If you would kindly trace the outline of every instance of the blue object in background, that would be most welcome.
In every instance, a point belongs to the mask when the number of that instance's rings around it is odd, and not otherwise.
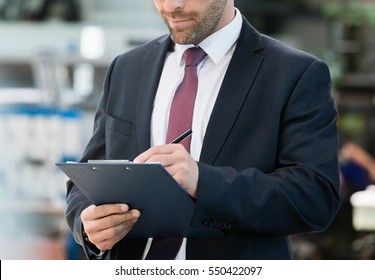
[[[342,175],[347,185],[351,188],[353,192],[360,191],[364,190],[371,183],[367,172],[365,169],[356,163],[352,161],[348,161],[340,167]]]

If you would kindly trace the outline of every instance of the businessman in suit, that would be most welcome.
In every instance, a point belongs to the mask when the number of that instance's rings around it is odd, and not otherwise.
[[[336,125],[337,112],[330,94],[330,76],[326,65],[318,58],[287,46],[258,32],[234,6],[234,0],[154,0],[154,4],[170,30],[170,34],[154,40],[117,57],[109,67],[95,119],[94,131],[82,158],[82,162],[92,159],[129,159],[138,162],[160,162],[196,202],[191,225],[202,230],[216,228],[223,232],[224,238],[185,238],[175,259],[292,259],[288,235],[324,230],[333,219],[339,206],[338,138]],[[93,206],[70,180],[67,192],[67,220],[77,242],[82,245],[89,258],[130,259],[143,259],[152,245],[153,239],[132,239],[126,236],[142,215],[137,209],[131,209],[125,204]],[[207,54],[198,68],[199,83],[194,110],[190,153],[180,144],[166,144],[168,117],[173,95],[183,75],[182,53],[185,49],[195,46],[202,48]]]

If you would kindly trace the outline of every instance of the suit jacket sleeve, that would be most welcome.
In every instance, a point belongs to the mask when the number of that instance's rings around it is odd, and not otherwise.
[[[214,166],[200,162],[198,167],[200,172],[198,194],[196,202],[196,209],[192,223],[197,226],[219,227],[233,231],[273,234],[293,234],[311,231],[319,231],[325,229],[334,217],[339,205],[339,191],[337,154],[338,144],[336,124],[337,114],[334,103],[330,94],[330,76],[326,65],[321,60],[314,60],[302,73],[280,114],[279,131],[274,134],[278,138],[276,159],[273,153],[275,149],[271,146],[258,153],[255,146],[251,153],[240,155],[243,159],[255,157],[261,158],[259,162],[271,162],[275,159],[275,169],[250,167],[242,169],[238,168],[226,167],[224,163],[237,162],[236,158],[231,159],[231,153],[222,152],[217,159]],[[264,146],[269,140],[260,138],[258,147]],[[246,137],[246,130],[242,130],[242,135],[236,137]],[[233,157],[237,157],[235,152],[232,148]]]

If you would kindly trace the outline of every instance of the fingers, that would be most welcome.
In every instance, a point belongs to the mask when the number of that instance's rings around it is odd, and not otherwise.
[[[177,161],[186,160],[189,155],[185,148],[180,144],[170,144],[157,146],[152,147],[141,154],[134,159],[133,162],[136,163],[159,162],[164,166],[168,166],[175,163]]]
[[[138,156],[134,161],[134,162],[138,163],[157,162],[161,163],[172,177],[194,198],[196,197],[197,193],[198,181],[199,173],[198,166],[196,162],[181,144],[168,144],[166,145],[154,146]]]
[[[102,216],[97,216],[95,219],[94,216],[87,218],[86,212],[82,212],[81,219],[85,227],[86,233],[103,230],[109,228],[114,227],[122,223],[133,220],[135,221],[139,218],[140,214],[139,210],[134,209],[129,211],[123,212],[117,213],[119,212],[114,212],[110,213],[106,210],[106,215]],[[101,213],[101,210],[97,210]],[[110,206],[108,204],[108,209]]]
[[[189,163],[192,159],[188,153],[182,145],[178,144],[167,144],[169,145],[154,146],[138,156],[133,162],[141,162],[145,163],[150,162],[158,162],[165,167],[168,172],[179,184],[183,184],[185,179],[189,174]]]
[[[114,214],[118,214],[125,213],[129,211],[129,206],[125,204],[108,204],[99,206],[92,205],[87,208],[82,212],[81,217],[82,221],[87,220],[91,220],[98,219]]]
[[[127,235],[137,221],[139,219],[132,217],[134,218],[128,218],[123,220],[119,220],[120,222],[113,225],[109,227],[99,231],[95,231],[91,234],[87,233],[86,228],[85,230],[87,234],[90,241],[95,244],[98,249],[103,250],[110,250],[113,246]],[[116,216],[121,215],[120,213]],[[138,216],[140,215],[135,215]]]
[[[106,250],[110,249],[129,232],[137,221],[141,214],[137,209],[130,210],[127,204],[110,204],[110,205],[90,206],[81,213],[81,219],[86,233],[90,241],[102,250]]]

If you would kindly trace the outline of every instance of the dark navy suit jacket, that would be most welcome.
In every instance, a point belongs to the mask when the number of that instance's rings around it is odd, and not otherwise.
[[[204,228],[217,227],[225,233],[225,238],[188,238],[186,259],[292,259],[288,235],[324,230],[334,218],[339,206],[339,175],[337,157],[338,150],[337,113],[330,91],[330,77],[328,68],[320,59],[285,45],[256,31],[245,19],[239,40],[222,85],[207,128],[199,162],[199,187],[194,215],[191,222],[193,226]],[[150,147],[150,124],[154,99],[163,67],[166,52],[172,48],[173,44],[169,36],[164,36],[117,57],[110,66],[105,82],[103,95],[98,106],[93,136],[87,146],[82,161],[98,158],[105,159],[132,159]],[[72,183],[68,181],[67,208],[67,221],[77,241],[82,244],[82,238],[80,214],[90,203]],[[111,251],[109,256],[113,259],[140,259],[147,239],[129,239],[125,237]]]

